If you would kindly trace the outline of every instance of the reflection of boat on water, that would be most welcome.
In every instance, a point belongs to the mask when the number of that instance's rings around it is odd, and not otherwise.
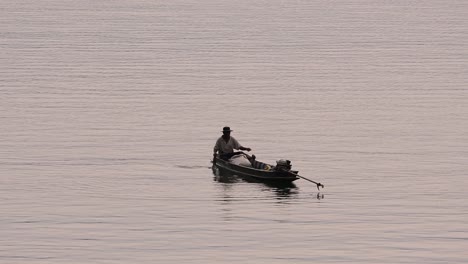
[[[250,156],[244,153],[240,152],[227,161],[217,156],[213,162],[213,170],[225,175],[228,173],[242,177],[242,178],[247,181],[280,184],[290,184],[299,178],[296,171],[291,170],[291,165],[289,160],[282,160],[278,161],[276,167],[256,160],[255,156]]]
[[[224,171],[220,171],[218,168],[214,167],[211,169],[213,170],[214,180],[221,183],[235,183],[243,181],[241,180],[243,179],[234,174]]]
[[[249,183],[256,184],[258,189],[259,187],[262,192],[273,193],[276,200],[287,200],[293,198],[297,198],[298,192],[298,187],[294,183],[290,182],[285,182],[265,181],[259,180],[248,176],[236,174],[232,172],[225,170],[220,170],[216,167],[213,167],[214,181],[225,184],[223,186],[232,186],[233,184],[246,182]]]

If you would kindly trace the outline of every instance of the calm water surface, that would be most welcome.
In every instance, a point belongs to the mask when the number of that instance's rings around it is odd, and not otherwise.
[[[307,1],[114,1],[2,0],[0,8],[0,263],[373,263],[468,263],[468,230],[468,161],[468,1],[369,1],[365,0]],[[246,182],[235,176],[218,178],[210,171],[212,148],[224,125],[232,126],[234,136],[262,161],[272,163],[281,158],[290,159],[300,174],[326,185],[320,192],[310,183],[301,179],[289,188]]]

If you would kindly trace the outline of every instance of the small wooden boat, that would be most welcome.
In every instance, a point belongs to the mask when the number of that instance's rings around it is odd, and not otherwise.
[[[213,170],[218,169],[223,172],[227,172],[244,177],[248,177],[255,180],[273,183],[290,183],[300,178],[297,174],[298,171],[291,170],[291,165],[289,160],[278,160],[276,166],[257,161],[254,155],[250,156],[241,152],[227,160],[221,159],[218,154],[213,161]],[[238,162],[240,158],[241,162]]]

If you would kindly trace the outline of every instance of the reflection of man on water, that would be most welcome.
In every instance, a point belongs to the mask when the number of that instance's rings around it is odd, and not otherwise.
[[[219,157],[222,159],[227,160],[233,156],[237,154],[234,150],[235,149],[242,150],[251,151],[251,149],[246,147],[241,146],[239,142],[233,137],[230,136],[231,131],[230,127],[224,127],[222,133],[223,131],[223,135],[217,140],[215,145],[214,148],[213,160],[215,161],[217,153],[219,152]]]

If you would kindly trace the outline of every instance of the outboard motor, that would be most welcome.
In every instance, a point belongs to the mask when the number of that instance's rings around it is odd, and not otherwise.
[[[288,160],[281,159],[276,162],[276,168],[277,170],[286,171],[290,171],[292,167],[291,162],[292,161]]]

